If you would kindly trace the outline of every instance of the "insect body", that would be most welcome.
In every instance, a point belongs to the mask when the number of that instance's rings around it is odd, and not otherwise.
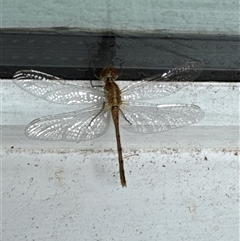
[[[186,86],[188,81],[192,81],[200,75],[202,64],[196,61],[192,61],[177,67],[163,74],[153,76],[132,83],[121,90],[115,81],[118,77],[117,70],[111,67],[107,67],[103,69],[100,75],[100,80],[104,81],[104,87],[93,87],[88,83],[79,82],[77,85],[48,74],[32,70],[25,70],[19,71],[14,74],[14,81],[19,87],[33,95],[44,99],[51,102],[62,104],[72,104],[93,103],[92,107],[87,109],[38,118],[27,125],[25,132],[26,135],[31,138],[47,140],[80,141],[93,139],[105,133],[109,125],[110,114],[114,123],[117,143],[119,166],[120,178],[122,186],[126,186],[119,126],[119,118],[121,127],[129,131],[136,133],[155,133],[196,123],[204,117],[204,112],[199,106],[191,104],[179,104],[159,105],[135,101],[137,100],[145,100],[163,97],[173,93]]]

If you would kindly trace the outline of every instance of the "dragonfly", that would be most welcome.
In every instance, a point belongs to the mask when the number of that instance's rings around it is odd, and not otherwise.
[[[119,76],[117,69],[113,67],[106,67],[101,71],[99,80],[101,80],[102,86],[93,86],[92,81],[86,82],[78,81],[78,83],[68,81],[52,75],[34,70],[22,70],[15,73],[13,77],[15,84],[25,91],[35,96],[54,103],[67,105],[92,104],[91,107],[86,108],[75,111],[46,116],[34,120],[27,125],[25,129],[26,136],[32,138],[41,140],[70,141],[77,142],[96,138],[104,134],[108,129],[111,115],[114,124],[116,137],[118,156],[120,180],[123,188],[127,186],[125,174],[119,125],[126,130],[135,133],[157,133],[193,124],[201,120],[204,116],[204,111],[198,106],[194,104],[154,104],[141,101],[164,97],[174,93],[186,86],[200,75],[202,71],[202,64],[198,61],[189,61],[162,74],[147,77],[139,81],[134,81],[121,89],[116,81]]]

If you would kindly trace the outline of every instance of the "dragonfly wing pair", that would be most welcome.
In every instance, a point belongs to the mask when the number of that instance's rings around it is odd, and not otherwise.
[[[80,82],[77,84],[71,83],[54,76],[34,70],[24,70],[15,73],[13,78],[15,83],[21,88],[34,96],[39,97],[48,101],[60,104],[66,104],[97,103],[89,108],[77,111],[39,118],[31,122],[26,128],[25,132],[27,136],[37,139],[50,140],[81,141],[95,138],[106,132],[109,124],[109,113],[107,103],[104,108],[105,98],[105,94],[102,88],[93,88],[90,83]],[[138,133],[152,133],[164,131],[174,128],[186,126],[197,122],[204,117],[204,113],[201,108],[195,105],[176,104],[174,105],[156,105],[145,103],[136,102],[133,100],[138,100],[151,99],[163,97],[173,93],[186,86],[188,81],[192,81],[198,77],[202,71],[202,66],[200,62],[193,61],[184,64],[165,73],[160,75],[155,75],[133,83],[121,90],[121,96],[123,103],[120,107],[124,118],[121,126],[126,130]]]
[[[122,100],[127,102],[121,106],[123,117],[121,126],[128,131],[139,133],[153,133],[160,132],[175,128],[183,127],[200,121],[204,116],[204,111],[197,105],[178,104],[168,105],[157,105],[146,103],[136,102],[133,100],[144,100],[160,98],[171,94],[181,89],[189,84],[188,82],[193,81],[201,74],[203,67],[201,63],[197,61],[192,61],[176,67],[161,75],[152,76],[136,82],[122,89]]]
[[[87,108],[82,110],[65,113],[43,117],[37,119],[28,124],[25,130],[25,134],[29,137],[36,139],[49,140],[79,141],[93,139],[105,133],[108,127],[110,114],[105,111],[101,111],[102,109],[105,98],[103,90],[100,91],[100,88],[93,88],[90,83],[82,82],[78,84],[71,83],[54,76],[34,70],[21,70],[23,71],[16,72],[13,77],[14,81],[19,87],[32,95],[57,104],[71,104],[94,103],[96,104],[90,108]]]

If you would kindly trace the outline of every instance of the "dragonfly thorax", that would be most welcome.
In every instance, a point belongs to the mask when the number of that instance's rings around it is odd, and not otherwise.
[[[104,89],[105,93],[106,100],[108,105],[112,107],[115,106],[120,106],[122,104],[121,95],[121,91],[118,86],[112,78],[108,78],[105,83]]]

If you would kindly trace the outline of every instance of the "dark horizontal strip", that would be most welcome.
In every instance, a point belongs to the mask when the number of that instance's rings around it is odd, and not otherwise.
[[[6,30],[2,29],[0,33],[0,78],[11,78],[13,73],[21,69],[34,69],[49,73],[67,79],[89,79],[93,78],[93,69],[96,69],[95,73],[98,74],[102,67],[112,65],[118,68],[122,65],[122,72],[121,79],[126,79],[136,80],[148,76],[161,73],[190,60],[198,60],[202,62],[204,66],[203,74],[199,78],[200,81],[240,81],[240,38],[236,36],[204,35],[182,34],[163,34],[159,33],[149,34],[139,34],[104,32],[86,32],[70,31],[59,29],[45,31],[37,30]]]

